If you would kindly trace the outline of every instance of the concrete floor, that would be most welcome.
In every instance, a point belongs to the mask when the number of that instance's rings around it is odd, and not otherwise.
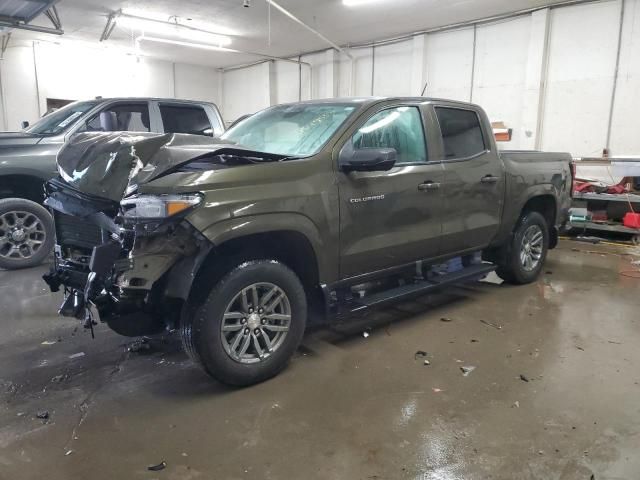
[[[536,284],[520,287],[480,283],[376,311],[337,328],[309,333],[295,359],[280,377],[254,387],[236,390],[215,383],[189,362],[173,340],[154,342],[152,352],[126,353],[127,339],[98,326],[95,340],[74,321],[55,316],[61,296],[48,294],[39,278],[45,268],[0,273],[0,480],[47,479],[306,479],[640,479],[640,319],[640,280],[624,277],[618,272],[640,269],[630,263],[640,252],[629,248],[591,245],[565,241],[551,254],[544,277]],[[151,473],[147,467],[165,461],[165,470]],[[414,353],[428,351],[429,367]],[[460,370],[464,365],[477,367],[465,377]],[[48,421],[36,418],[38,411],[49,411]]]

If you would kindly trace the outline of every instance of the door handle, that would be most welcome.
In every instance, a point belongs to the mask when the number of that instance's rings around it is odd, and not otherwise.
[[[418,185],[418,190],[423,191],[430,191],[439,189],[441,185],[440,183],[429,181],[425,182]]]
[[[483,177],[482,176],[481,183],[490,184],[496,183],[499,181],[499,177],[491,175],[487,175]]]

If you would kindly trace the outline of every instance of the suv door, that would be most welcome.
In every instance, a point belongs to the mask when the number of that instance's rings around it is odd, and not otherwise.
[[[444,176],[441,163],[429,161],[427,136],[424,129],[425,119],[420,105],[408,105],[385,106],[359,123],[343,148],[394,148],[397,152],[397,163],[390,171],[337,173],[340,199],[340,274],[343,279],[438,256],[440,249],[442,194],[439,188]]]
[[[440,137],[442,145],[444,172],[443,194],[446,199],[443,210],[442,240],[444,249],[443,254],[448,254],[486,247],[497,233],[500,224],[503,205],[505,182],[502,164],[497,152],[491,150],[491,143],[488,136],[492,133],[483,130],[482,118],[476,110],[435,104],[434,108],[440,129]]]
[[[159,102],[158,105],[163,126],[164,133],[179,133],[212,136],[216,136],[222,133],[223,129],[215,115],[211,115],[202,105],[187,103]]]

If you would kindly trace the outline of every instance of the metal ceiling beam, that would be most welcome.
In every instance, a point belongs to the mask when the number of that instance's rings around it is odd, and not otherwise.
[[[325,36],[301,20],[286,9],[273,0],[266,0],[267,4],[271,5],[274,7],[287,17],[300,25],[311,32],[318,37],[331,46],[331,47],[347,56],[348,58],[353,59],[352,55],[342,47],[337,44],[329,39]]]
[[[9,43],[12,33],[13,32],[7,32],[1,36],[0,53],[0,60],[4,59],[4,55]]]
[[[44,10],[44,15],[50,20],[53,25],[53,28],[30,24],[29,22],[34,19],[37,15],[43,13],[43,9],[38,9],[35,15],[28,17],[22,18],[7,16],[0,16],[0,27],[32,31],[42,33],[60,35],[64,34],[62,27],[62,23],[55,4],[58,0],[31,0],[43,4]]]
[[[57,35],[63,35],[64,31],[60,29],[54,28],[45,27],[34,25],[21,23],[17,23],[9,21],[4,20],[0,20],[0,27],[4,27],[9,28],[45,33]]]
[[[115,28],[117,19],[123,12],[119,10],[110,13],[107,19],[107,22],[103,31],[100,38],[100,42],[108,40],[110,36]]]
[[[45,13],[45,14],[49,19],[57,30],[62,30],[62,25],[57,9],[55,5],[52,5]]]

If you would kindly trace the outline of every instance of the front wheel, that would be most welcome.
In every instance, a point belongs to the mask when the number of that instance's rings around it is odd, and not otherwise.
[[[506,251],[496,273],[504,280],[509,283],[520,284],[526,284],[535,281],[541,272],[547,255],[549,243],[549,232],[547,223],[544,217],[538,212],[527,212],[521,217],[511,238],[510,244],[505,246]]]
[[[7,198],[0,201],[0,268],[11,270],[30,267],[38,265],[46,259],[53,247],[55,234],[52,217],[46,209],[40,205],[29,200],[18,198]]]
[[[288,267],[274,260],[260,260],[243,263],[232,270],[213,286],[204,303],[189,310],[182,322],[181,331],[184,348],[191,358],[202,366],[209,375],[226,384],[237,386],[244,386],[258,383],[276,375],[284,368],[302,340],[307,318],[307,305],[305,292],[299,279]]]

